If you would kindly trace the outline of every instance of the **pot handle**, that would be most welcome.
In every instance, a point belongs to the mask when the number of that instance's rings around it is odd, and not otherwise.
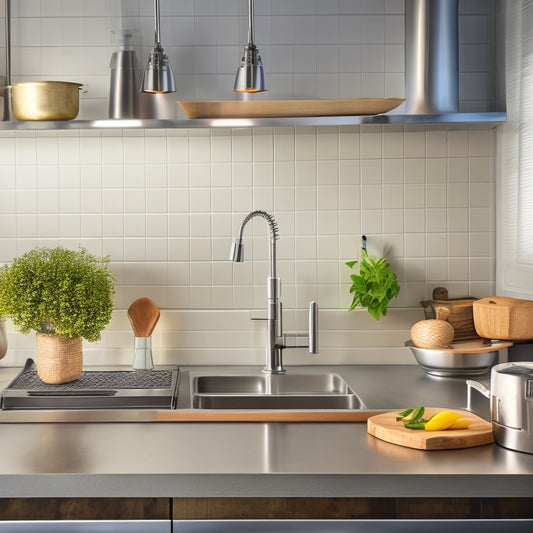
[[[471,398],[472,388],[478,391],[484,396],[488,399],[490,399],[490,386],[489,382],[481,382],[473,380],[466,380],[467,390],[467,410],[472,411],[472,405]]]
[[[468,388],[468,392],[470,392],[472,388],[478,390],[481,394],[487,398],[491,397],[490,396],[490,389],[488,385],[488,383],[479,382],[474,380],[467,380],[466,383]]]

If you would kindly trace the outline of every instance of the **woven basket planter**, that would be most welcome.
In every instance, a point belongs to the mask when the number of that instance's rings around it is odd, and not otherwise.
[[[36,333],[36,358],[37,372],[39,377],[43,382],[51,384],[59,384],[73,381],[79,377],[83,368],[83,362],[82,339],[78,338],[72,339],[64,337]]]

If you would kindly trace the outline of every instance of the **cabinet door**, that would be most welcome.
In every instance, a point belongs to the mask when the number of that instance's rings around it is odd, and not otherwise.
[[[42,521],[39,520],[35,521],[0,521],[0,533],[113,533],[171,533],[171,520],[138,520],[134,521],[124,520],[107,520],[89,521],[85,520],[75,521]]]
[[[406,520],[291,520],[262,520],[252,521],[248,520],[208,521],[174,521],[173,533],[294,533],[298,532],[315,533],[405,533],[448,533],[452,530],[456,533],[526,533],[532,531],[533,525],[533,520]]]

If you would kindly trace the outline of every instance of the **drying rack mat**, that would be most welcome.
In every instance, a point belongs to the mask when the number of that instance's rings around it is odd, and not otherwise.
[[[42,381],[35,370],[27,370],[18,377],[8,388],[12,390],[20,390],[54,392],[120,389],[169,389],[172,384],[173,372],[168,370],[111,371],[83,371],[78,379],[69,383],[59,384],[47,384]]]

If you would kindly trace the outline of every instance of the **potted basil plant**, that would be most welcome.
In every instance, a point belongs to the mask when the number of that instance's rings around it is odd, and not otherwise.
[[[99,259],[83,248],[73,251],[62,247],[50,248],[43,247],[33,249],[0,268],[0,316],[9,317],[22,334],[27,334],[34,329],[36,333],[36,363],[39,377],[46,383],[64,383],[77,379],[82,372],[83,364],[82,339],[92,342],[101,339],[101,332],[109,322],[112,314],[115,279],[110,267],[108,257]]]

